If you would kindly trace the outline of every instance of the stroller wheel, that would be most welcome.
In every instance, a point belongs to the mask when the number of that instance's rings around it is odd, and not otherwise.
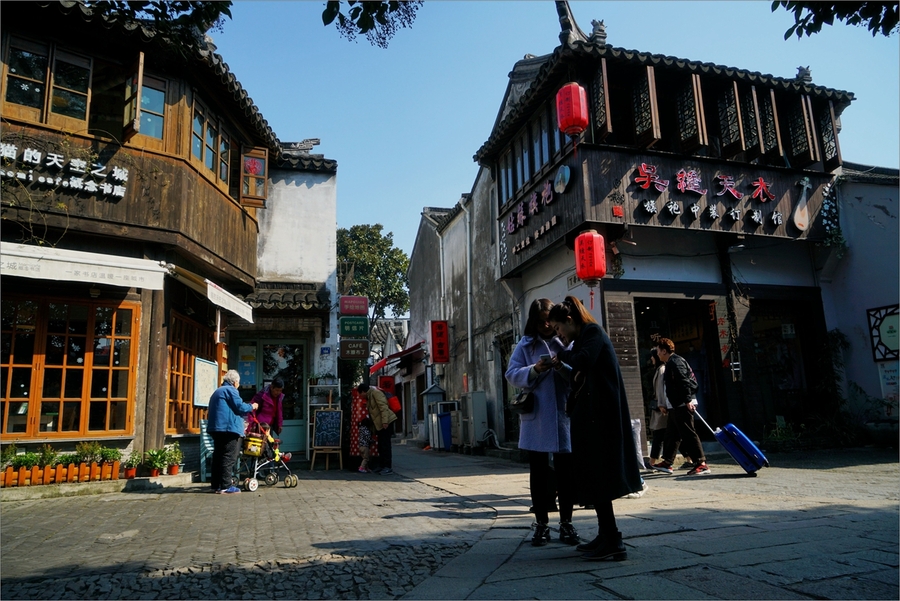
[[[292,486],[292,475],[289,474],[284,476],[283,482],[285,487],[287,488],[291,488]]]
[[[298,486],[299,482],[299,479],[297,475],[293,475],[292,473],[291,477],[292,481],[292,487],[294,487]]]
[[[255,492],[259,486],[259,481],[255,478],[248,478],[246,481],[246,489],[250,492]]]
[[[269,472],[265,477],[265,482],[267,486],[271,486],[275,485],[278,481],[278,476],[276,472]]]

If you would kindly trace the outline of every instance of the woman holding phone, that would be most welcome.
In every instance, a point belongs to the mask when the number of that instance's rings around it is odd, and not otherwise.
[[[535,403],[533,411],[520,416],[520,431],[518,447],[528,451],[529,459],[532,510],[535,514],[533,545],[542,546],[550,540],[549,513],[556,510],[556,498],[559,497],[559,537],[561,542],[572,545],[580,543],[571,521],[575,499],[569,418],[565,412],[565,402],[568,385],[566,379],[568,370],[553,370],[553,358],[565,348],[554,333],[547,320],[552,303],[549,299],[536,299],[531,304],[523,335],[512,354],[505,376],[511,385],[534,393]]]
[[[643,490],[636,454],[624,384],[616,354],[609,337],[577,298],[568,295],[563,302],[554,306],[548,314],[548,319],[562,344],[571,344],[571,349],[559,352],[553,363],[569,365],[574,373],[567,411],[572,420],[572,445],[580,503],[593,505],[597,515],[599,531],[595,539],[577,547],[585,559],[620,561],[628,557],[616,523],[612,500]]]

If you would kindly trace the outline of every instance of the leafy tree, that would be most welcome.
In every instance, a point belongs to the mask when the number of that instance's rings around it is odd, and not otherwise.
[[[414,21],[418,10],[423,3],[423,0],[399,1],[377,1],[347,0],[347,11],[345,15],[342,5],[345,3],[337,0],[329,0],[322,15],[323,22],[326,26],[337,20],[336,27],[341,36],[353,42],[358,34],[365,35],[371,44],[383,48],[387,48],[390,40],[400,28],[410,27]]]
[[[192,36],[194,28],[205,34],[211,28],[220,30],[225,17],[231,18],[230,8],[232,4],[231,0],[213,2],[197,1],[138,0],[134,1],[114,0],[82,0],[84,5],[91,9],[94,13],[114,19],[139,20],[152,20],[156,29],[162,33],[180,37]]]
[[[898,2],[842,1],[836,2],[774,0],[771,9],[773,13],[781,7],[794,14],[795,24],[784,33],[785,41],[795,33],[799,39],[805,34],[809,36],[820,31],[823,25],[833,25],[835,19],[846,22],[847,25],[865,25],[874,37],[879,33],[887,37],[897,33],[900,16],[898,12]]]
[[[337,231],[337,257],[339,262],[352,266],[352,281],[345,288],[347,294],[367,297],[369,302],[371,329],[378,320],[385,318],[387,311],[391,311],[392,316],[402,315],[409,310],[409,298],[407,272],[409,265],[409,258],[402,250],[394,246],[392,233],[382,234],[383,227],[380,223],[373,225],[354,225],[349,230],[341,227]]]

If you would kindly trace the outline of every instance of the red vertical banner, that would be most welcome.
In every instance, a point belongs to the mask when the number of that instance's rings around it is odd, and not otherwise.
[[[389,392],[392,394],[396,394],[395,389],[395,382],[393,376],[379,376],[378,381],[378,388],[385,392]]]
[[[431,321],[431,354],[433,363],[449,363],[450,356],[449,353],[449,334],[447,321],[442,320]]]

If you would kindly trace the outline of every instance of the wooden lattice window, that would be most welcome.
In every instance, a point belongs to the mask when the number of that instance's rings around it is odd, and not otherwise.
[[[38,301],[13,296],[2,299],[2,358],[0,364],[2,379],[2,433],[4,439],[38,439],[87,436],[98,437],[127,435],[133,432],[134,395],[140,309],[137,303],[86,302],[77,300],[55,299]]]
[[[170,320],[168,352],[169,386],[166,415],[166,434],[185,433],[199,433],[200,420],[205,419],[207,411],[204,407],[195,407],[193,396],[195,359],[199,358],[211,361],[216,361],[216,349],[214,331],[197,323],[180,314],[173,312]]]
[[[634,129],[635,141],[638,146],[645,148],[651,148],[661,137],[656,94],[654,67],[647,67],[637,73],[638,76],[632,88],[632,106],[634,118]]]
[[[612,131],[612,124],[610,118],[610,111],[609,98],[607,92],[608,88],[606,60],[601,58],[600,63],[591,85],[591,96],[594,112],[594,119],[595,141],[599,142],[605,139]]]

